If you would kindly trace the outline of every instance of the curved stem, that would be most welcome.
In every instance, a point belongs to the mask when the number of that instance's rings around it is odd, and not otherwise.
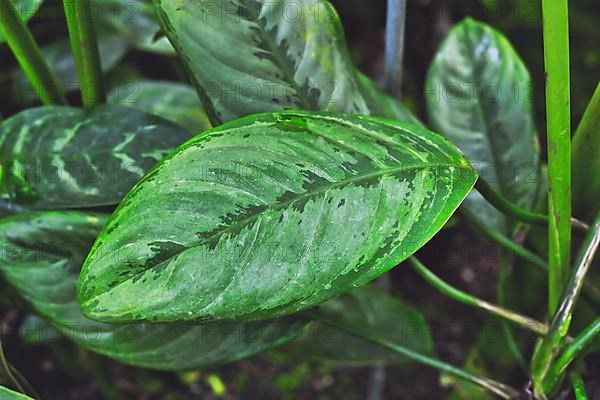
[[[437,276],[415,257],[411,257],[408,261],[421,276],[429,283],[447,296],[464,304],[478,308],[494,315],[512,322],[539,335],[545,335],[548,331],[548,327],[544,324],[534,319],[503,308],[457,289],[449,285]]]
[[[106,101],[106,96],[104,87],[97,40],[93,22],[91,9],[89,0],[75,0],[73,1],[65,0],[64,5],[71,45],[77,69],[80,85],[80,89],[82,100],[84,107],[91,107]]]
[[[512,217],[519,221],[530,224],[544,226],[548,226],[549,222],[549,218],[547,215],[535,213],[522,208],[510,201],[497,191],[484,179],[480,177],[477,181],[475,187],[477,190],[490,204],[503,213]],[[589,227],[585,223],[574,218],[571,219],[571,224],[574,229],[586,231]]]
[[[524,247],[512,241],[512,240],[490,226],[481,222],[469,209],[463,207],[461,211],[470,224],[476,228],[479,231],[502,247],[520,258],[533,264],[547,271],[548,266],[547,262],[537,255]]]
[[[19,64],[32,84],[33,88],[41,102],[46,105],[57,104],[68,104],[61,90],[61,87],[50,68],[46,62],[39,48],[30,32],[18,14],[15,5],[12,0],[0,0],[0,29]]]
[[[320,322],[328,325],[354,336],[370,342],[411,359],[422,364],[429,366],[480,386],[497,395],[505,399],[510,399],[515,397],[518,393],[514,388],[488,378],[477,376],[439,360],[429,357],[370,334],[361,331],[352,326],[348,326],[323,316],[317,312],[309,312],[305,314]]]
[[[573,312],[580,293],[584,284],[585,277],[589,269],[600,244],[600,213],[596,219],[590,232],[584,243],[581,251],[578,256],[575,269],[572,274],[559,308],[553,320],[549,331],[535,353],[532,362],[532,376],[535,390],[542,397],[552,391],[556,382],[546,382],[546,378],[551,367],[554,358],[564,339],[568,332]]]
[[[550,385],[558,381],[567,368],[572,362],[587,346],[593,342],[600,333],[600,317],[599,317],[575,338],[564,350],[556,362],[554,362],[552,367],[549,371],[546,380]]]

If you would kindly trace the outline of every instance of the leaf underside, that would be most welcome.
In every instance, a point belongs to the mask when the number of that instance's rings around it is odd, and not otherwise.
[[[286,315],[312,307],[370,281],[398,264],[424,245],[446,222],[473,186],[476,177],[469,164],[452,144],[441,137],[414,125],[369,117],[310,113],[297,111],[252,116],[210,130],[186,143],[159,164],[126,197],[97,240],[84,266],[79,287],[79,300],[85,314],[91,318],[106,321],[158,321],[263,319]]]

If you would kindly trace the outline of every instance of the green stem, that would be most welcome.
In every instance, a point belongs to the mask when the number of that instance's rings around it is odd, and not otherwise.
[[[320,322],[333,327],[354,336],[370,342],[411,359],[422,364],[429,366],[454,376],[476,384],[505,399],[509,399],[513,398],[518,394],[516,390],[506,385],[487,378],[474,375],[466,371],[448,364],[441,361],[413,351],[401,346],[357,329],[353,326],[348,326],[323,316],[317,312],[309,312],[307,315]]]
[[[106,102],[106,97],[96,35],[92,18],[92,13],[89,0],[82,0],[68,1],[64,0],[64,6],[72,49],[79,79],[82,102],[85,107],[91,107]]]
[[[1,13],[0,20],[0,29],[15,57],[31,83],[38,97],[44,105],[59,104],[67,104],[66,100],[61,90],[61,86],[55,77],[52,71],[46,62],[39,48],[30,32],[18,14],[13,0],[0,0]]]
[[[548,373],[545,384],[549,389],[551,391],[564,373],[567,368],[580,353],[597,338],[600,333],[600,317],[599,317],[575,338],[563,351],[561,355],[556,362],[554,362]]]
[[[502,247],[520,258],[533,264],[547,271],[548,266],[547,262],[537,255],[524,247],[514,242],[509,238],[504,235],[487,224],[481,222],[472,212],[472,211],[466,208],[462,208],[461,211],[464,216],[468,220],[469,224]]]
[[[548,226],[549,222],[549,218],[547,215],[535,213],[522,208],[512,202],[503,196],[497,191],[483,178],[479,178],[475,186],[477,190],[490,204],[503,213],[512,217],[521,222],[543,226]],[[572,217],[571,222],[572,228],[585,231],[590,228],[586,224]]]
[[[514,323],[539,335],[545,335],[548,331],[548,327],[542,323],[533,319],[495,305],[452,287],[437,276],[415,257],[411,257],[408,261],[421,276],[430,284],[447,296],[464,304],[472,306]]]
[[[554,315],[559,303],[561,295],[569,276],[571,237],[571,147],[570,124],[570,79],[569,56],[568,0],[542,0],[544,47],[544,55],[546,74],[546,104],[549,186],[548,207],[550,218],[549,231],[549,315]]]
[[[570,379],[573,389],[574,397],[575,395],[575,400],[587,400],[588,398],[586,391],[584,382],[580,376],[577,374],[573,373],[571,374],[570,375]]]
[[[391,95],[397,98],[401,96],[404,46],[406,15],[406,0],[387,0],[387,7],[386,37],[385,56],[385,63],[384,82],[386,91]]]
[[[585,278],[600,244],[600,213],[596,219],[590,232],[584,243],[581,251],[578,255],[575,269],[572,274],[559,308],[553,320],[548,333],[545,337],[533,356],[532,364],[532,376],[535,390],[542,397],[549,393],[545,384],[545,380],[552,365],[552,362],[568,332],[573,312],[580,293],[584,284]]]

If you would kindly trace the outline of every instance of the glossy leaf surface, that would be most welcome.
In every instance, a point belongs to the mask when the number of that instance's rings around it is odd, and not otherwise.
[[[523,208],[530,209],[535,199],[539,176],[539,151],[536,141],[531,102],[531,81],[528,71],[506,38],[488,26],[467,18],[451,31],[439,49],[432,63],[427,76],[426,92],[431,128],[447,137],[461,149],[480,175],[507,198]],[[509,229],[505,217],[485,201],[477,192],[470,196],[465,205],[473,208],[483,221],[502,231]]]
[[[322,304],[316,312],[352,327],[358,327],[395,344],[425,355],[433,355],[435,351],[426,321],[421,313],[372,286],[363,286],[345,295]],[[301,359],[327,360],[356,363],[387,361],[396,363],[409,361],[408,359],[365,340],[317,321],[298,339],[281,348],[286,354],[291,354]]]
[[[104,105],[89,111],[68,107],[48,107],[28,109],[4,121],[0,126],[0,160],[2,164],[2,183],[5,194],[13,201],[39,208],[58,208],[89,207],[119,203],[130,188],[155,164],[173,149],[191,136],[182,128],[170,122],[128,107],[116,105]]]
[[[332,111],[387,117],[393,116],[376,112],[390,105],[370,105],[371,94],[364,92],[363,83],[356,72],[348,54],[342,28],[336,12],[327,0],[278,0],[274,1],[256,0],[184,0],[180,1],[154,0],[163,29],[178,52],[200,93],[211,120],[214,125],[259,112],[293,109]]]
[[[162,370],[189,370],[222,364],[252,355],[295,338],[306,322],[293,317],[271,321],[240,323],[184,324],[152,325],[147,324],[127,325],[115,325],[99,323],[85,318],[81,313],[76,300],[76,282],[83,259],[106,218],[102,215],[73,212],[39,212],[0,220],[0,249],[6,258],[0,266],[0,272],[38,314],[50,322],[66,337],[92,350],[128,364]]]
[[[84,266],[80,283],[79,300],[85,313],[91,318],[108,321],[152,320],[157,321],[246,319],[265,319],[289,314],[312,307],[370,281],[398,264],[425,244],[446,222],[473,186],[475,175],[469,164],[452,144],[438,135],[413,125],[370,117],[313,113],[294,111],[247,117],[208,131],[183,145],[152,170],[129,194],[115,213],[98,239]]]
[[[175,82],[159,81],[143,81],[129,83],[123,86],[117,86],[108,94],[109,102],[127,105],[171,121],[180,125],[190,132],[199,133],[210,128],[210,123],[196,92],[191,86]]]

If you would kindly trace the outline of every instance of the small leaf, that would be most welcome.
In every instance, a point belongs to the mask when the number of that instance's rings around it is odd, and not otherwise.
[[[44,0],[14,0],[14,4],[17,11],[22,21],[26,23],[35,15],[41,6]],[[0,44],[5,43],[6,39],[1,31],[0,34]],[[3,5],[2,13],[7,12]]]
[[[540,173],[539,150],[536,141],[531,102],[531,79],[525,66],[506,38],[488,26],[467,18],[451,31],[440,47],[429,70],[426,85],[426,94],[431,125],[434,130],[446,136],[462,150],[481,176],[508,199],[526,209],[531,209],[535,200]],[[474,192],[465,203],[465,206],[472,207],[484,222],[503,232],[509,230],[506,218],[483,199],[478,193]]]
[[[190,137],[181,127],[159,118],[128,107],[116,105],[104,105],[88,111],[69,107],[45,107],[26,110],[4,121],[0,126],[0,160],[2,164],[2,183],[5,192],[13,201],[39,208],[56,208],[91,207],[119,203],[130,188],[142,177],[144,173],[170,151]]]
[[[99,237],[85,264],[80,281],[79,300],[85,314],[91,318],[106,321],[150,320],[155,321],[262,319],[286,315],[312,307],[370,281],[397,265],[425,244],[446,222],[473,186],[476,176],[468,163],[453,145],[441,137],[415,125],[370,117],[323,114],[295,111],[251,116],[205,132],[180,147],[148,174],[127,196]]]
[[[41,49],[43,57],[50,66],[62,88],[66,93],[78,90],[79,86],[75,64],[72,54],[69,40],[66,39],[57,41],[46,46]],[[99,30],[97,39],[101,63],[103,72],[109,72],[123,58],[128,49],[128,45],[120,35]],[[18,104],[35,102],[37,98],[29,81],[22,69],[18,68],[13,74],[12,81],[18,95],[13,101]]]
[[[5,387],[1,386],[0,387],[0,400],[33,400],[32,398],[25,395],[24,394],[13,391]]]
[[[190,132],[199,133],[210,128],[210,123],[194,89],[188,85],[174,82],[160,81],[142,81],[130,83],[124,86],[117,86],[108,95],[109,100],[114,103],[127,105],[171,121],[180,125]]]
[[[421,313],[371,286],[364,286],[338,298],[322,304],[316,312],[350,326],[356,326],[373,334],[381,335],[386,340],[421,354],[433,355],[435,351],[426,321]],[[315,321],[298,340],[292,341],[280,349],[287,354],[291,354],[301,359],[328,360],[340,362],[365,363],[385,361],[394,362],[408,362],[408,359],[374,344],[325,324]]]
[[[76,283],[82,261],[106,219],[103,215],[74,212],[37,212],[0,220],[0,251],[7,256],[0,265],[0,272],[41,317],[47,320],[66,337],[89,349],[128,364],[162,370],[189,370],[222,364],[255,354],[296,338],[307,322],[295,317],[261,322],[235,323],[145,325],[113,325],[100,323],[86,319],[81,313],[76,300]]]
[[[373,95],[368,92],[363,94],[365,78],[359,78],[349,57],[339,18],[331,4],[324,0],[281,0],[277,1],[255,0],[216,1],[196,0],[154,0],[161,25],[180,56],[198,90],[212,123],[216,125],[259,112],[293,109],[332,111],[389,117],[377,111],[389,111],[391,104],[377,105],[372,103]]]

